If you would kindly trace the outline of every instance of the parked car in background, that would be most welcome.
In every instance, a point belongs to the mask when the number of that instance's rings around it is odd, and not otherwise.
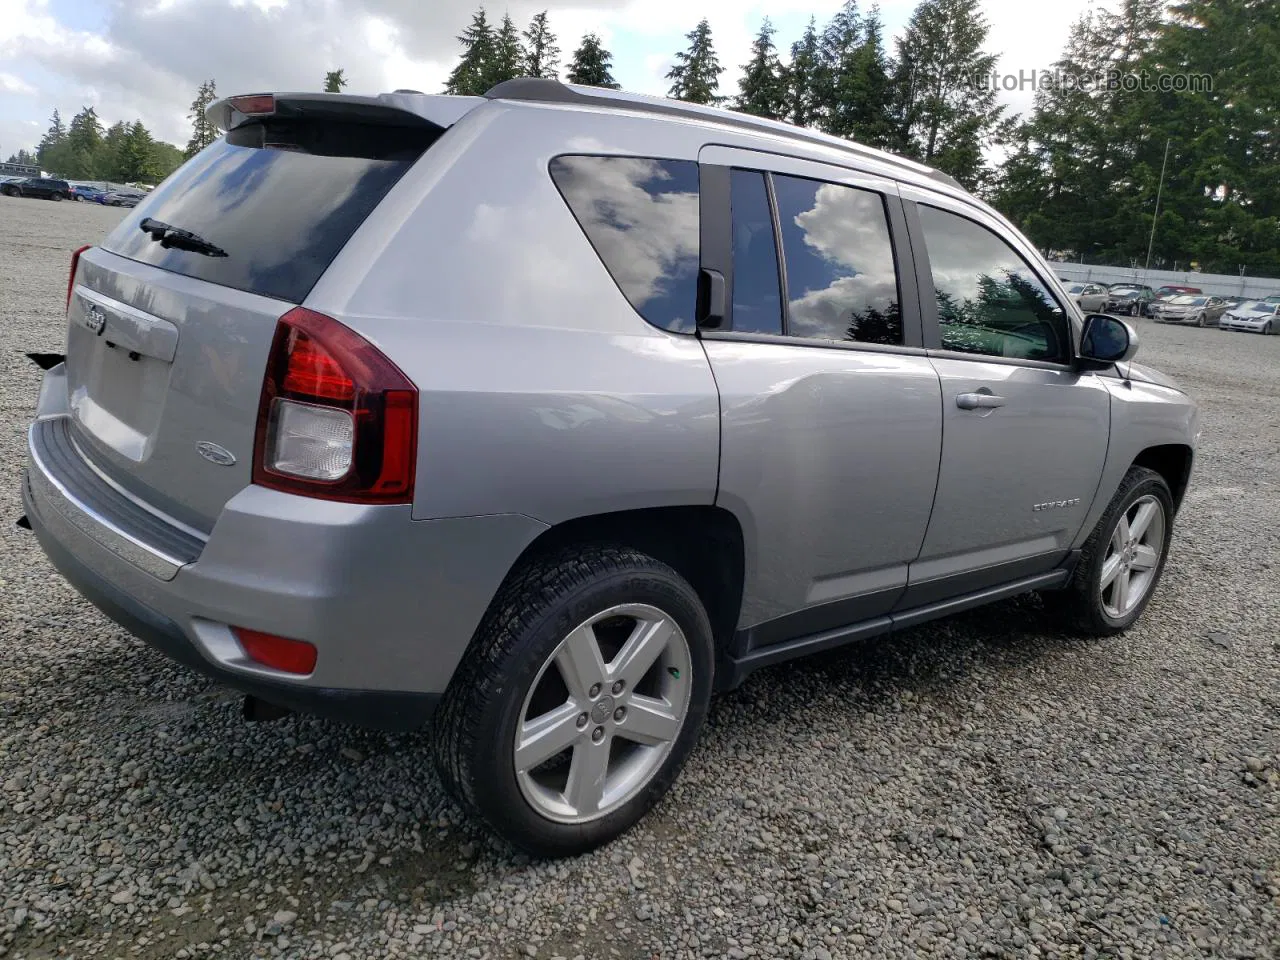
[[[757,668],[914,626],[948,613],[1038,589],[1064,629],[1113,636],[1136,623],[1158,587],[1200,433],[1195,402],[1166,376],[1133,361],[1138,337],[1122,318],[1078,315],[1031,242],[949,176],[854,143],[732,112],[524,78],[477,96],[271,94],[215,102],[207,114],[225,133],[70,265],[65,361],[47,371],[29,432],[22,495],[30,526],[55,567],[93,603],[169,656],[247,693],[250,718],[272,704],[412,730],[436,714],[429,742],[446,789],[511,842],[539,856],[579,854],[627,831],[664,795],[695,746],[714,691],[733,689]],[[927,276],[932,303],[911,295]]]
[[[123,207],[134,207],[144,198],[145,194],[134,191],[115,191],[106,193],[99,202],[112,206]]]
[[[1147,307],[1154,299],[1154,291],[1148,286],[1124,283],[1110,285],[1105,312],[1124,314],[1136,317],[1144,315]]]
[[[1217,325],[1228,306],[1223,298],[1211,296],[1177,296],[1168,300],[1155,302],[1148,306],[1150,317],[1158,322],[1187,323],[1202,327]]]
[[[1267,296],[1262,302],[1272,304],[1280,304],[1280,295]]]
[[[1166,299],[1170,299],[1175,296],[1184,295],[1199,295],[1203,294],[1202,289],[1193,286],[1175,285],[1167,285],[1159,287],[1155,292],[1156,300]]]
[[[86,184],[72,184],[70,187],[71,199],[82,202],[89,201],[93,201],[105,192],[100,188]]]
[[[21,179],[0,185],[0,192],[10,196],[38,198],[60,201],[71,196],[70,186],[67,181],[53,178],[38,177]]]
[[[1280,335],[1280,297],[1277,303],[1262,301],[1251,301],[1229,308],[1222,317],[1219,323],[1219,329]]]
[[[1072,283],[1067,285],[1067,291],[1082,310],[1087,313],[1101,312],[1105,310],[1108,297],[1108,291],[1106,287],[1100,284],[1088,283]]]

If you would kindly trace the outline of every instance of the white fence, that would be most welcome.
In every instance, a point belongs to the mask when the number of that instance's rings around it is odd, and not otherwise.
[[[1068,282],[1089,282],[1106,284],[1132,282],[1156,288],[1166,285],[1184,285],[1196,287],[1211,295],[1244,297],[1250,299],[1262,299],[1268,296],[1280,295],[1280,279],[1205,274],[1196,272],[1182,272],[1098,266],[1064,262],[1050,262],[1051,266],[1059,277]]]

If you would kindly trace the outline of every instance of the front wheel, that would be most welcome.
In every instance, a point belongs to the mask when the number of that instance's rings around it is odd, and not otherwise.
[[[1196,326],[1204,328],[1207,324],[1207,316],[1203,313],[1199,313],[1196,318]]]
[[[1272,326],[1271,322],[1267,322],[1262,328],[1261,332],[1264,336],[1272,334]]]
[[[1045,594],[1046,606],[1058,614],[1067,625],[1089,635],[1109,635],[1125,631],[1142,615],[1162,575],[1172,534],[1173,502],[1169,488],[1162,475],[1144,467],[1131,468],[1084,546],[1071,582],[1063,591]]]
[[[694,589],[670,567],[638,551],[618,546],[590,546],[534,560],[509,578],[485,618],[440,707],[433,739],[437,769],[448,792],[511,843],[541,857],[578,854],[610,841],[634,825],[666,792],[693,748],[710,700],[714,666],[712,631],[705,611]]]
[[[1130,315],[1133,317],[1137,317],[1141,316],[1142,312],[1142,308],[1140,304],[1134,303],[1130,309]]]

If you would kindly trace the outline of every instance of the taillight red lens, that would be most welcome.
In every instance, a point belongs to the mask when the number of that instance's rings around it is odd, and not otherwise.
[[[71,259],[70,269],[66,294],[66,307],[69,311],[70,300],[73,292],[76,274],[80,257],[86,250],[90,249],[90,245],[85,245],[73,251]]]
[[[254,482],[265,487],[326,499],[366,503],[412,503],[416,465],[418,391],[403,373],[368,341],[334,319],[299,306],[279,318],[260,399],[253,471]]]
[[[313,672],[317,661],[317,649],[310,643],[234,626],[233,631],[246,655],[256,663],[292,674],[307,675]]]
[[[354,398],[355,384],[325,349],[301,330],[295,330],[291,335],[293,339],[289,349],[285,379],[283,386],[285,391],[317,399],[346,402]]]

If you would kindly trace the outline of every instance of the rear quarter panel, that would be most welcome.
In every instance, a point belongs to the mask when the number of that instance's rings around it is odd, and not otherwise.
[[[611,154],[696,160],[700,140],[681,125],[613,115],[492,102],[478,108],[454,126],[396,186],[314,288],[305,305],[341,320],[374,342],[418,385],[421,401],[414,519],[518,512],[551,524],[581,516],[632,508],[714,503],[718,467],[718,392],[704,352],[697,339],[656,330],[635,312],[603,266],[549,177],[550,159],[563,153]]]

